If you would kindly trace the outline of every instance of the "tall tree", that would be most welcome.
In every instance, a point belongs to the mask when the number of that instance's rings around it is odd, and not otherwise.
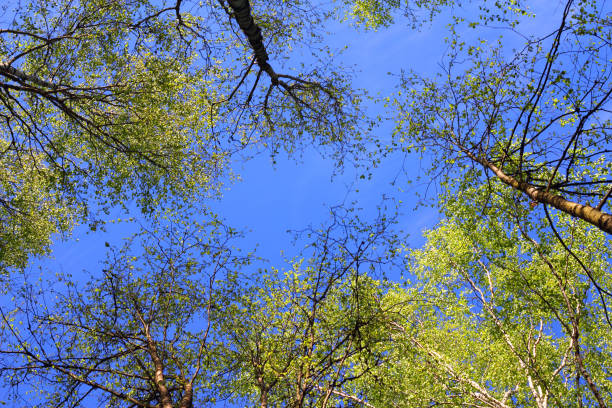
[[[234,368],[236,374],[230,385],[237,397],[248,400],[248,406],[271,407],[322,407],[367,405],[366,397],[351,385],[383,362],[385,356],[374,348],[388,339],[383,321],[387,318],[380,306],[380,300],[386,289],[382,274],[400,271],[403,259],[390,249],[397,245],[397,236],[392,232],[390,219],[381,217],[371,224],[364,224],[343,209],[336,209],[332,223],[323,228],[307,232],[310,243],[303,254],[291,262],[291,266],[288,270],[269,269],[261,272],[261,278],[243,290],[238,300],[225,309],[230,312],[221,327],[229,350],[226,358]]]
[[[344,154],[358,118],[354,109],[359,98],[350,90],[348,80],[322,57],[307,70],[299,66],[299,57],[287,52],[298,42],[324,55],[319,26],[327,16],[327,10],[297,1],[271,4],[254,3],[252,9],[248,1],[162,2],[136,1],[46,1],[32,0],[3,7],[3,24],[0,28],[0,214],[0,268],[23,266],[31,254],[40,254],[48,249],[50,233],[68,231],[76,222],[87,220],[95,225],[99,211],[134,200],[146,214],[164,200],[190,200],[215,193],[232,153],[252,144],[273,152],[283,149],[292,150],[304,143],[333,146],[337,153]]]
[[[333,222],[321,230],[305,231],[310,259],[295,260],[287,271],[270,268],[250,274],[245,267],[252,261],[252,255],[239,256],[230,245],[235,233],[210,214],[200,214],[201,222],[176,221],[185,215],[173,214],[170,221],[160,221],[155,229],[144,229],[119,249],[111,250],[101,275],[83,285],[74,284],[70,276],[64,276],[50,288],[28,284],[11,294],[16,305],[0,307],[0,374],[11,393],[11,402],[73,407],[95,403],[99,406],[186,408],[214,405],[221,400],[249,401],[262,407],[283,406],[298,407],[361,403],[363,395],[348,392],[349,385],[379,364],[383,356],[374,352],[374,346],[387,338],[379,303],[385,285],[372,277],[401,264],[402,258],[387,249],[395,246],[398,238],[390,231],[391,219],[382,217],[371,224],[363,224],[342,210],[336,210]]]
[[[404,95],[397,99],[399,114],[397,132],[399,145],[404,149],[427,150],[432,166],[430,176],[439,178],[450,177],[447,187],[451,188],[455,175],[482,169],[471,181],[483,184],[494,178],[523,195],[525,205],[540,206],[547,214],[550,207],[585,221],[607,233],[612,233],[612,216],[609,210],[609,198],[612,193],[610,111],[612,86],[609,59],[612,41],[609,25],[609,5],[604,2],[585,0],[569,0],[562,3],[554,25],[544,33],[524,31],[534,17],[540,26],[549,27],[551,19],[532,14],[526,6],[512,1],[480,6],[480,18],[454,14],[449,41],[449,51],[444,60],[444,72],[434,79],[408,74],[404,76],[401,86]],[[491,26],[506,29],[503,39],[498,30],[488,30],[489,35],[476,40],[468,38],[469,27],[485,30]]]
[[[387,314],[386,324],[393,342],[380,343],[388,362],[371,371],[356,389],[364,393],[372,406],[412,407],[417,406],[529,407],[543,408],[552,406],[605,407],[611,405],[610,356],[612,337],[605,304],[599,290],[611,291],[612,283],[610,276],[612,253],[601,232],[565,215],[556,221],[571,237],[580,261],[570,256],[552,232],[523,221],[507,220],[502,212],[496,221],[461,203],[449,203],[450,210],[458,214],[426,234],[427,242],[423,248],[412,252],[412,275],[407,286],[388,291],[381,303]],[[600,286],[596,286],[578,262],[583,262]],[[489,193],[482,187],[480,193],[472,191],[467,194],[479,194],[483,200]]]

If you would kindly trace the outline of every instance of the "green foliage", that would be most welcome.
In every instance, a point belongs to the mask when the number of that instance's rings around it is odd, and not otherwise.
[[[334,401],[354,401],[360,397],[342,391],[379,364],[383,356],[373,348],[386,339],[385,316],[380,304],[386,285],[370,276],[403,265],[395,251],[388,251],[397,238],[389,229],[392,223],[384,216],[367,225],[338,208],[330,225],[323,229],[307,231],[309,260],[294,260],[285,272],[272,267],[253,275],[245,269],[253,259],[251,253],[240,257],[230,245],[237,232],[224,226],[214,214],[160,214],[154,228],[144,226],[119,249],[111,248],[100,276],[93,276],[83,285],[76,284],[73,277],[58,275],[58,282],[48,286],[26,284],[13,294],[14,309],[2,308],[0,360],[0,372],[17,400],[30,393],[32,400],[61,407],[97,402],[98,406],[213,406],[217,399],[249,400],[267,406],[324,406]],[[198,223],[181,220],[187,215],[204,219]]]
[[[387,293],[383,302],[388,308],[393,342],[384,345],[389,357],[363,384],[372,406],[420,406],[424,405],[477,406],[605,406],[609,404],[610,376],[610,349],[612,338],[599,290],[553,234],[541,230],[525,231],[524,224],[509,230],[503,227],[503,213],[496,213],[497,223],[475,212],[441,222],[436,229],[428,232],[425,248],[411,252],[413,278],[406,289],[396,289]],[[575,252],[601,287],[609,289],[612,285],[609,274],[612,253],[601,232],[578,225],[573,221],[566,219],[558,221],[567,228]],[[468,208],[461,201],[452,205]]]
[[[375,345],[386,340],[384,321],[386,317],[380,301],[387,285],[374,277],[380,269],[388,272],[400,266],[401,261],[391,249],[397,237],[389,230],[390,222],[383,216],[370,225],[360,222],[342,209],[335,209],[331,223],[323,229],[306,231],[310,242],[306,248],[308,258],[300,257],[290,261],[290,268],[283,270],[273,268],[258,271],[258,276],[242,289],[224,309],[227,315],[220,326],[228,349],[226,358],[235,368],[235,376],[230,385],[238,401],[245,400],[251,405],[274,407],[328,406],[361,401],[363,396],[346,393],[355,379],[365,375],[380,363],[382,355],[374,351]]]
[[[608,62],[610,35],[601,31],[608,23],[602,15],[608,8],[599,2],[583,1],[575,3],[568,1],[548,35],[536,36],[521,31],[535,16],[521,8],[495,5],[502,13],[492,11],[483,6],[480,21],[476,22],[455,17],[448,40],[449,50],[444,63],[444,70],[436,78],[424,78],[415,74],[404,74],[400,94],[396,99],[398,118],[394,145],[405,151],[420,151],[431,165],[430,176],[442,182],[445,188],[460,192],[466,184],[456,180],[465,177],[477,185],[483,185],[496,178],[533,199],[535,205],[540,202],[570,214],[568,207],[577,204],[582,208],[598,208],[597,216],[585,220],[609,232],[611,227],[603,227],[600,220],[605,218],[607,195],[610,190],[610,120],[608,112],[611,99],[608,85],[611,73]],[[484,28],[500,24],[510,33],[474,39],[465,34],[467,26]],[[569,202],[565,208],[553,205],[554,199],[534,198],[541,191]],[[481,173],[474,172],[474,166],[485,169]]]
[[[2,226],[0,230],[0,267],[8,265],[20,268],[25,267],[29,252],[40,253],[46,253],[50,244],[50,237],[55,231],[68,229],[72,222],[71,215],[65,211],[66,199],[58,192],[51,190],[49,183],[50,174],[41,165],[43,159],[39,156],[30,155],[17,160],[13,155],[5,154],[0,157],[0,188],[6,195],[11,198],[9,203],[6,199],[0,199],[0,222]],[[75,204],[73,211],[78,213],[82,210]]]
[[[14,297],[15,309],[8,313],[3,312],[0,335],[3,343],[0,371],[18,399],[22,392],[31,394],[32,401],[41,400],[41,405],[74,406],[96,398],[99,406],[142,406],[163,405],[165,397],[177,405],[187,398],[190,406],[212,403],[218,395],[212,392],[213,385],[223,380],[216,368],[224,349],[217,332],[210,329],[218,306],[225,301],[217,282],[222,281],[225,290],[238,272],[250,259],[235,254],[229,245],[236,232],[222,225],[214,215],[193,213],[206,221],[200,222],[179,221],[175,214],[152,229],[144,227],[119,249],[112,248],[102,270],[83,285],[75,284],[73,277],[58,275],[59,281],[48,288],[38,285],[25,285]]]
[[[406,18],[412,27],[416,28],[428,21],[432,21],[437,14],[441,13],[443,9],[454,5],[461,6],[461,1],[445,0],[436,0],[432,1],[414,0],[403,1],[399,0],[343,0],[346,5],[350,6],[347,16],[355,20],[356,25],[363,26],[367,29],[377,29],[390,26],[400,15]]]
[[[334,391],[342,388],[352,375],[361,375],[375,363],[374,357],[367,355],[367,348],[381,337],[381,333],[373,328],[382,317],[376,303],[380,295],[379,284],[365,276],[348,276],[330,284],[315,269],[296,264],[294,268],[282,274],[275,270],[265,274],[241,294],[239,300],[228,309],[230,316],[221,328],[227,337],[225,344],[230,347],[225,358],[232,362],[237,372],[231,383],[231,388],[238,398],[250,400],[250,404],[267,404],[266,406],[288,406],[321,405],[326,400],[341,400]]]
[[[330,15],[323,7],[304,9],[302,2],[279,2],[273,5],[253,3],[253,14],[266,39],[270,61],[278,71],[258,69],[250,55],[254,53],[238,29],[229,8],[222,2],[210,0],[205,2],[93,1],[82,2],[33,0],[14,10],[6,9],[11,22],[0,30],[0,118],[0,160],[6,164],[0,178],[0,217],[11,237],[0,236],[0,269],[22,268],[31,256],[47,252],[53,233],[68,233],[75,224],[86,221],[95,226],[104,221],[104,213],[118,207],[138,207],[146,216],[163,203],[176,202],[189,203],[217,195],[222,181],[228,180],[228,164],[234,152],[250,148],[249,155],[264,149],[273,154],[283,150],[293,152],[308,144],[324,146],[341,162],[344,156],[359,151],[358,131],[360,95],[352,90],[347,75],[328,61],[317,27]],[[312,47],[322,57],[307,70],[289,52],[296,42]]]

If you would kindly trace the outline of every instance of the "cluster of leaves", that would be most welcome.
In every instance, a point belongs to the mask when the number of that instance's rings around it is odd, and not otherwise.
[[[380,278],[380,271],[402,270],[403,260],[397,253],[388,251],[395,246],[398,238],[390,229],[392,221],[382,216],[370,224],[365,224],[338,207],[333,213],[333,219],[324,229],[307,231],[308,240],[312,240],[300,257],[290,261],[291,268],[287,270],[270,269],[259,272],[259,277],[242,290],[236,302],[227,308],[231,313],[223,323],[221,332],[226,334],[225,344],[229,347],[227,358],[234,364],[237,374],[232,387],[237,396],[262,407],[336,406],[343,403],[363,404],[366,400],[361,393],[347,393],[347,387],[357,379],[365,376],[384,359],[384,354],[375,351],[374,346],[387,339],[382,322],[386,317],[380,304],[386,285]]]
[[[480,213],[469,199],[460,196],[445,204],[450,216],[434,230],[428,232],[426,246],[411,253],[413,275],[406,287],[388,291],[383,302],[388,314],[392,342],[383,346],[393,364],[381,365],[373,378],[362,382],[372,406],[425,406],[429,405],[513,407],[526,406],[609,406],[612,387],[609,362],[611,337],[606,299],[612,284],[609,273],[612,254],[603,233],[564,216],[557,221],[572,246],[572,255],[557,238],[540,225],[516,220],[516,201],[504,194],[504,186],[497,185],[497,208],[490,212]],[[490,191],[469,191],[466,196],[490,200]],[[509,212],[499,211],[505,205]]]

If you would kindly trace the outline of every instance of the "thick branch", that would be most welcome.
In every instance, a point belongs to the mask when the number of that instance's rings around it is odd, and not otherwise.
[[[192,408],[193,400],[193,387],[192,383],[186,383],[183,387],[183,395],[180,404],[180,408]]]
[[[138,304],[134,298],[133,301],[136,311],[136,315],[143,327],[143,331],[146,337],[147,342],[147,350],[154,364],[154,378],[156,386],[160,396],[160,408],[172,408],[173,406],[170,396],[170,393],[165,382],[164,371],[164,365],[157,351],[157,348],[153,339],[150,333],[150,325],[145,320],[139,310]]]
[[[528,183],[520,181],[506,174],[499,168],[487,160],[474,154],[467,149],[462,148],[462,151],[471,159],[481,164],[493,172],[501,181],[515,189],[522,192],[528,196],[534,201],[544,203],[570,215],[581,219],[597,227],[603,231],[612,234],[612,216],[588,205],[584,205],[571,201],[567,200],[562,197],[540,189]]]
[[[596,208],[597,210],[601,210],[610,196],[612,195],[612,186],[605,195],[597,206]]]
[[[264,45],[260,27],[255,22],[251,14],[251,8],[248,0],[228,0],[228,2],[240,27],[246,36],[251,46],[254,51],[256,60],[258,64],[270,77],[275,86],[278,82],[278,76],[274,71],[267,61],[269,58],[266,49]]]
[[[11,66],[4,64],[0,64],[0,74],[1,74],[12,79],[18,79],[24,82],[29,82],[45,88],[56,89],[57,85],[27,74]]]

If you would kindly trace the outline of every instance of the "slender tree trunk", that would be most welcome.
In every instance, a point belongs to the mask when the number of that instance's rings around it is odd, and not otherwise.
[[[184,384],[183,394],[180,405],[180,408],[192,408],[193,404],[193,386],[191,382]]]
[[[157,349],[147,326],[144,326],[147,342],[147,347],[155,368],[154,378],[157,389],[160,395],[160,408],[173,408],[173,406],[168,389],[165,383],[164,372],[163,374],[164,367],[163,363],[158,354]]]

